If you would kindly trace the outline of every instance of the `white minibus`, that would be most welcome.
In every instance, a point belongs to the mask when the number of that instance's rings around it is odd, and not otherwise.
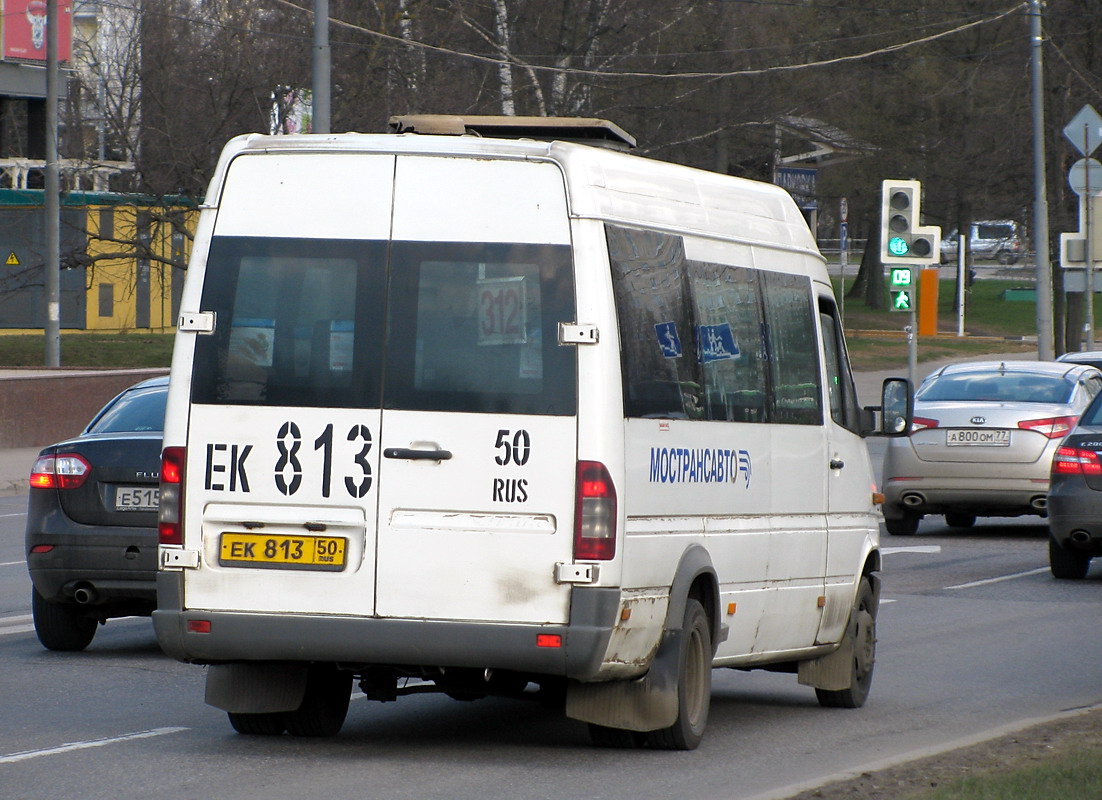
[[[206,696],[244,734],[333,735],[343,725],[354,683],[374,701],[430,690],[465,699],[494,695],[539,699],[586,723],[597,745],[691,749],[699,743],[708,717],[712,668],[790,671],[827,706],[862,706],[872,679],[879,586],[879,501],[864,436],[905,434],[912,411],[908,381],[887,380],[879,407],[859,408],[826,265],[795,202],[777,187],[631,155],[631,136],[601,120],[416,116],[392,119],[393,133],[238,137],[225,147],[202,209],[178,320],[164,439],[156,633],[167,654],[207,667]]]

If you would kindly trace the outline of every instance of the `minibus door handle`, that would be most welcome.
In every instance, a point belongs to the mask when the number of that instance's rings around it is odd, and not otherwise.
[[[845,465],[843,460],[836,458],[830,460],[829,466],[831,470],[838,470],[842,469]]]
[[[386,448],[383,452],[384,457],[392,459],[415,460],[433,460],[437,461],[448,460],[452,458],[452,452],[442,449],[435,449],[427,450],[407,448]]]

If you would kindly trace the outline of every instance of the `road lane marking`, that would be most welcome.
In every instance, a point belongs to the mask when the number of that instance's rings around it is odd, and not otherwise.
[[[84,749],[99,747],[134,740],[156,737],[188,730],[184,727],[167,727],[99,739],[68,743],[56,747],[20,752],[0,757],[0,764],[12,763]]]
[[[27,561],[13,561],[9,562],[0,562],[0,567],[22,565],[26,565]]]
[[[941,545],[916,545],[914,546],[888,547],[881,550],[882,554],[909,553],[938,554],[942,551]]]
[[[1049,567],[1044,567],[1028,571],[1011,574],[988,579],[969,582],[961,584],[944,587],[945,590],[961,589],[977,587],[1045,573],[1049,571]]]
[[[17,615],[13,616],[0,617],[0,636],[26,633],[34,630],[31,615]]]
[[[28,512],[19,512],[21,513],[5,514],[0,514],[0,518],[17,517],[26,516]]]

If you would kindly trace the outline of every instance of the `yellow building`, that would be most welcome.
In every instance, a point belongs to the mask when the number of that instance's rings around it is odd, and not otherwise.
[[[108,332],[165,331],[173,329],[198,210],[192,204],[168,202],[141,196],[101,192],[70,192],[63,196],[61,214],[61,329]],[[0,189],[0,330],[42,330],[45,318],[44,278],[45,224],[41,190]]]

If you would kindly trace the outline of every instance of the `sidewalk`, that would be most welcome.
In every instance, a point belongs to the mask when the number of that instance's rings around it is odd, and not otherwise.
[[[28,489],[28,478],[36,457],[41,448],[28,448],[0,449],[0,496],[12,496],[26,493]]]
[[[0,496],[11,496],[27,493],[27,481],[31,467],[41,447],[0,449]],[[907,367],[902,368],[856,373],[855,378],[860,402],[863,406],[879,404],[882,381],[888,377],[907,376]],[[944,360],[918,363],[918,380],[937,368],[960,359]],[[977,356],[967,360],[1032,359],[1036,357],[1028,353],[1013,353],[1015,354]],[[41,446],[47,446],[50,442],[44,442]]]

